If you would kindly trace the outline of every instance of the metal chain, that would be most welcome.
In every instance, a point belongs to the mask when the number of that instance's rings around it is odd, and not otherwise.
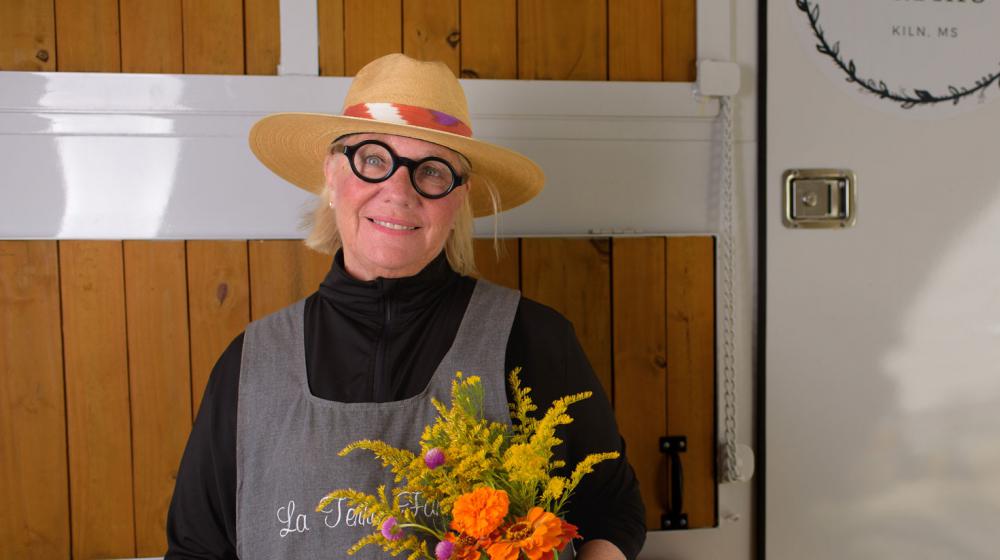
[[[735,363],[735,303],[736,243],[734,231],[735,182],[734,177],[734,99],[729,96],[720,97],[722,134],[721,204],[722,202],[720,246],[722,317],[722,364],[724,403],[724,433],[722,455],[722,482],[735,482],[741,479],[740,468],[737,457],[736,431],[737,423],[737,393]]]

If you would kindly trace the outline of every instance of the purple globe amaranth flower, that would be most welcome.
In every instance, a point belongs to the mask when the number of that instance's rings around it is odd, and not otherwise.
[[[399,541],[403,536],[403,532],[401,529],[397,529],[397,522],[395,517],[390,516],[384,520],[381,526],[381,533],[383,537],[390,541]]]
[[[440,541],[435,548],[435,556],[437,560],[449,560],[453,552],[454,546],[453,542],[447,541]]]
[[[430,469],[434,469],[444,464],[445,460],[444,452],[439,448],[432,448],[425,453],[424,458],[425,465]]]

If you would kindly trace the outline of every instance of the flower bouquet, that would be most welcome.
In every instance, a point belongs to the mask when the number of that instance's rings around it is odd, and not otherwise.
[[[568,477],[554,474],[566,464],[553,458],[553,448],[563,442],[555,436],[556,427],[573,422],[567,410],[570,405],[590,397],[590,391],[566,396],[555,401],[540,419],[529,414],[537,409],[529,396],[530,388],[521,386],[516,368],[509,377],[514,400],[510,405],[511,425],[483,419],[483,389],[478,376],[464,377],[460,371],[453,382],[450,408],[436,400],[432,402],[439,415],[422,433],[419,455],[375,440],[363,440],[352,443],[339,452],[342,456],[358,450],[368,450],[394,472],[395,488],[379,487],[374,495],[346,488],[332,491],[317,505],[318,512],[336,500],[343,500],[372,514],[376,531],[361,538],[348,551],[349,555],[368,545],[377,545],[394,556],[408,552],[408,560],[518,560],[558,560],[559,554],[578,535],[577,528],[563,519],[567,501],[583,477],[599,462],[619,457],[617,452],[591,454],[575,465]],[[401,507],[401,498],[419,493],[436,505],[432,515],[422,515],[418,508]]]

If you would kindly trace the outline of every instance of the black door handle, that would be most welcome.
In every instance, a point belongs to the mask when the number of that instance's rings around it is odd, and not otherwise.
[[[681,530],[689,528],[687,515],[683,510],[683,468],[680,453],[685,452],[687,448],[686,436],[665,436],[660,438],[660,451],[668,455],[669,466],[670,502],[668,513],[661,515],[661,530]]]

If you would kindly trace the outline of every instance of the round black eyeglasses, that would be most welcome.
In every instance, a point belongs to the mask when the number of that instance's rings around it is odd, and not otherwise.
[[[350,146],[334,147],[334,152],[343,152],[348,159],[352,170],[358,178],[370,183],[379,183],[388,179],[403,165],[408,169],[411,185],[418,194],[429,199],[439,199],[445,197],[457,187],[465,183],[466,177],[457,174],[448,162],[442,158],[433,156],[415,160],[399,156],[386,144],[377,140],[367,140]]]

